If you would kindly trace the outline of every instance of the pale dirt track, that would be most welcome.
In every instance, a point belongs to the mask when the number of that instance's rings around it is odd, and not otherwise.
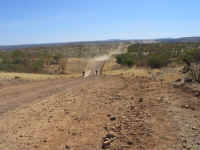
[[[62,91],[65,90],[65,91],[70,90],[75,87],[80,85],[80,84],[85,82],[85,80],[81,79],[57,79],[55,80],[51,80],[36,82],[31,82],[25,83],[21,85],[20,84],[11,86],[12,85],[6,86],[2,86],[0,90],[0,115],[4,113],[14,109],[22,105],[24,105],[28,103],[30,103],[36,100],[39,100]]]
[[[106,60],[98,60],[92,59],[94,60],[90,60],[87,65],[85,70],[86,74],[85,76],[87,77],[96,76],[96,74],[101,75],[102,74],[102,70],[104,66]]]
[[[89,78],[88,80],[82,78],[70,79],[60,79],[48,80],[37,82],[31,82],[20,84],[11,84],[15,81],[8,82],[6,86],[0,86],[0,115],[9,111],[16,109],[16,108],[32,102],[38,100],[44,99],[44,98],[57,93],[59,92],[66,91],[66,92],[85,83],[92,78],[96,76],[96,71],[98,71],[98,75],[99,74],[104,64],[104,62],[100,61],[91,61],[87,69],[90,71]]]

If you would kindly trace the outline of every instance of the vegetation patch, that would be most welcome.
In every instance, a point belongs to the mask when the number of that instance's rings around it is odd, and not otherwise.
[[[54,53],[50,53],[46,51],[43,51],[35,53],[26,51],[14,50],[16,51],[0,51],[0,71],[12,72],[16,72],[35,73],[47,73],[44,68],[52,64],[56,64],[58,65],[60,64],[60,60],[64,57],[60,54]]]
[[[140,66],[144,66],[154,68],[161,68],[166,66],[171,62],[179,64],[182,63],[185,59],[190,62],[199,63],[200,61],[200,43],[154,43],[150,44],[133,44],[128,47],[128,49],[127,53],[116,56],[117,62],[118,63],[122,65],[132,67],[133,65]]]

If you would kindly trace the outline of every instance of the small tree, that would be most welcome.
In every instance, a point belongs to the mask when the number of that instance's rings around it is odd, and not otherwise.
[[[161,68],[167,66],[169,64],[169,60],[168,56],[158,54],[157,56],[156,54],[154,55],[149,56],[148,61],[147,59],[147,64],[152,68]]]
[[[182,57],[184,57],[182,59],[188,60],[190,62],[196,63],[200,62],[200,50],[198,49],[189,49],[191,50],[186,50],[183,55]]]
[[[25,53],[23,51],[15,50],[17,51],[13,51],[11,55],[12,59],[12,63],[15,64],[24,64],[25,62],[24,63]]]
[[[132,55],[130,53],[126,53],[126,54],[117,55],[116,57],[118,65],[119,64],[124,65],[130,67],[132,67],[135,63],[134,64],[134,59]]]
[[[34,63],[33,61],[32,68],[32,72],[41,72],[43,68],[44,61],[41,59],[36,60]]]

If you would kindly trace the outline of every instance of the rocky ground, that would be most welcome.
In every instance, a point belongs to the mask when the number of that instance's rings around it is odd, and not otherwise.
[[[52,90],[51,95],[43,96],[35,101],[33,100],[23,105],[19,105],[14,109],[9,110],[0,115],[0,149],[5,150],[97,150],[105,149],[116,150],[200,150],[200,98],[196,95],[173,85],[150,77],[137,77],[135,76],[125,77],[121,75],[109,76],[84,79],[76,83],[72,89],[68,89],[67,82],[62,86],[62,90],[58,88],[57,91]],[[7,86],[4,86],[0,91],[1,92]],[[38,82],[42,88],[42,83]],[[55,82],[52,86],[57,85]],[[35,94],[40,93],[36,91]],[[21,96],[25,94],[21,93]]]

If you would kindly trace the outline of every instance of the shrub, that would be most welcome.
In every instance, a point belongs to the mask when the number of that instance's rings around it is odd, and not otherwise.
[[[132,55],[129,53],[125,53],[127,54],[121,54],[116,56],[117,62],[118,63],[125,66],[132,67],[135,63],[134,64],[134,59]]]
[[[25,53],[22,51],[17,50],[12,52],[11,53],[12,63],[15,64],[24,64]]]
[[[43,69],[43,64],[44,64],[43,60],[40,59],[36,61],[32,64],[31,68],[32,66],[32,72],[41,72]]]
[[[185,51],[182,59],[184,59],[190,62],[196,63],[200,62],[200,50],[198,49],[191,49],[186,51]]]
[[[162,54],[163,55],[157,54],[149,56],[148,60],[147,61],[147,65],[151,67],[152,68],[161,68],[167,66],[169,63],[169,57]]]

